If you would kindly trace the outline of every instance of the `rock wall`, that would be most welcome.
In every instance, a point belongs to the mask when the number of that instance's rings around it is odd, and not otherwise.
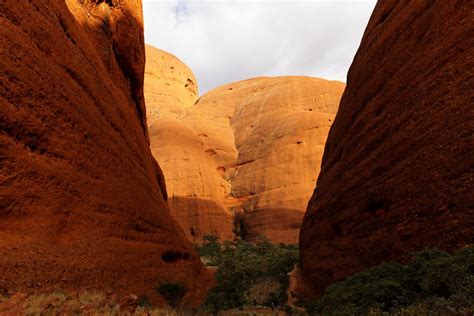
[[[145,93],[147,101],[152,150],[164,172],[168,188],[170,209],[190,239],[198,243],[205,234],[213,233],[224,239],[233,239],[236,233],[251,241],[264,236],[275,242],[296,243],[300,224],[318,172],[313,166],[320,164],[326,136],[337,108],[345,84],[315,78],[299,77],[257,78],[225,85],[207,93],[196,101],[197,92],[196,81],[191,71],[175,57],[153,48],[148,48]],[[154,66],[156,61],[165,60],[167,66],[160,69]]]
[[[451,250],[474,242],[473,152],[474,108],[474,61],[474,1],[402,1],[378,1],[348,75],[348,82],[334,123],[328,136],[320,175],[302,225],[300,238],[302,273],[315,294],[321,294],[326,285],[385,261],[408,259],[411,252],[428,246]]]
[[[196,102],[198,94],[196,80],[190,69],[173,55],[147,45],[147,60],[145,82],[145,95],[147,103],[148,123],[150,134],[152,151],[164,171],[169,197],[168,203],[173,215],[183,228],[189,239],[195,242],[199,242],[203,235],[214,233],[222,239],[233,239],[233,221],[230,213],[223,204],[223,198],[230,190],[230,186],[217,171],[215,162],[213,157],[207,153],[203,141],[205,134],[197,132],[192,125],[185,119],[187,112]],[[212,117],[206,117],[203,124],[212,127],[215,123]],[[232,139],[223,138],[224,142]]]
[[[237,156],[234,161],[222,157],[219,161],[218,168],[231,185],[231,191],[228,197],[231,201],[239,201],[232,208],[235,218],[237,232],[249,241],[264,236],[274,242],[297,243],[299,229],[306,206],[319,171],[313,167],[320,164],[327,133],[332,123],[344,87],[343,83],[307,77],[277,77],[275,78],[257,78],[230,84],[206,94],[192,110],[196,112],[206,109],[229,107],[229,113],[224,116],[233,132]],[[219,157],[221,146],[213,139],[218,139],[219,134],[208,133],[207,142],[207,150]]]
[[[145,58],[141,1],[133,0],[110,1],[76,0],[56,1],[39,0],[23,1],[3,0],[0,6],[0,157],[0,291],[43,291],[61,288],[75,290],[86,289],[111,290],[124,294],[148,295],[156,304],[165,302],[154,289],[162,281],[182,282],[188,290],[184,301],[189,305],[197,305],[204,296],[211,279],[183,233],[172,217],[166,204],[166,190],[162,173],[149,148],[143,92]]]

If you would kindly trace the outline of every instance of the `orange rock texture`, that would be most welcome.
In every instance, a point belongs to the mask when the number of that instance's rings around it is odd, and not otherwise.
[[[428,246],[451,250],[474,242],[473,148],[474,54],[474,1],[400,1],[378,1],[348,75],[348,82],[334,123],[328,136],[320,175],[301,228],[300,240],[302,273],[315,294],[320,294],[331,283],[385,261],[408,259],[411,252]]]
[[[190,70],[175,57],[153,48],[147,48],[147,65],[145,87],[152,150],[164,172],[168,190],[170,209],[191,240],[199,241],[203,235],[213,233],[224,239],[233,239],[236,233],[251,241],[264,236],[275,242],[296,243],[301,221],[319,171],[314,168],[320,164],[326,136],[333,120],[344,87],[343,83],[307,77],[256,78],[226,85],[209,92],[197,100],[196,80]],[[160,60],[167,60],[168,67],[155,67]]]
[[[145,57],[141,1],[123,0],[96,1],[2,0],[0,6],[0,291],[36,291],[58,289],[100,289],[148,296],[156,303],[165,303],[154,289],[161,282],[170,281],[183,283],[188,290],[184,300],[189,305],[197,305],[204,296],[211,279],[179,226],[172,218],[166,203],[166,190],[162,173],[149,148],[143,92]]]
[[[237,154],[232,161],[219,142],[222,134],[219,130],[209,131],[203,121],[199,126],[195,119],[195,126],[199,127],[199,133],[208,135],[205,142],[208,153],[214,154],[218,163],[217,168],[231,184],[231,191],[227,198],[230,203],[237,201],[235,205],[230,204],[235,215],[236,231],[248,240],[254,240],[263,235],[274,242],[297,243],[299,229],[306,206],[319,171],[313,167],[320,164],[326,138],[338,105],[344,87],[343,83],[307,77],[278,77],[276,78],[257,78],[230,84],[217,89],[203,96],[190,112],[191,117],[197,113],[207,113],[218,110],[214,117],[221,117],[221,122],[228,124],[228,134],[232,133]]]
[[[148,122],[152,152],[163,169],[166,181],[169,198],[168,202],[172,213],[183,228],[188,238],[196,242],[200,241],[203,235],[213,233],[223,239],[233,239],[233,223],[231,215],[222,203],[222,198],[226,195],[221,193],[221,186],[230,186],[216,170],[216,164],[213,158],[207,153],[202,141],[203,135],[196,132],[191,124],[185,120],[188,109],[193,106],[197,99],[198,95],[196,80],[190,69],[175,56],[150,46],[146,46],[147,60],[145,82],[145,95],[147,103]],[[211,118],[205,122],[210,125],[214,125]]]

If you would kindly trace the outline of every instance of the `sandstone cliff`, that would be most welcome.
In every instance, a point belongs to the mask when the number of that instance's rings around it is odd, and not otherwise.
[[[302,225],[300,239],[302,272],[315,294],[320,294],[328,284],[385,261],[406,260],[412,251],[429,246],[452,250],[474,241],[473,156],[472,148],[474,85],[474,1],[403,1],[379,1],[371,18],[359,49],[348,74],[348,83],[326,145],[321,172]]]
[[[206,150],[215,157],[218,169],[231,185],[231,193],[226,197],[235,215],[236,231],[246,239],[253,240],[263,235],[275,242],[296,243],[303,214],[319,171],[314,169],[320,162],[326,137],[338,105],[340,96],[344,88],[344,84],[315,78],[301,77],[279,77],[275,78],[257,78],[226,85],[203,96],[189,112],[188,119],[193,121],[200,134],[207,134],[205,141]],[[227,148],[220,144],[222,129],[210,130],[204,121],[199,122],[195,117],[199,117],[198,113],[215,113],[210,117],[221,117],[222,127],[226,122],[228,134],[232,134],[237,156],[229,157]]]
[[[152,150],[164,172],[168,190],[171,211],[191,240],[199,241],[203,235],[213,233],[224,239],[232,239],[236,233],[251,241],[263,235],[275,242],[296,243],[300,224],[319,171],[314,169],[320,162],[326,136],[337,108],[345,84],[315,78],[299,77],[256,78],[226,85],[209,92],[196,101],[197,93],[196,81],[191,71],[174,56],[150,47],[147,51],[147,61],[145,85]],[[155,63],[166,60],[167,67],[157,68]]]
[[[152,152],[162,168],[166,179],[169,198],[168,202],[172,213],[183,228],[189,239],[198,242],[203,235],[213,233],[223,239],[233,239],[233,221],[230,213],[223,204],[222,200],[230,191],[230,185],[221,177],[216,168],[216,164],[212,156],[208,154],[202,140],[205,134],[198,133],[188,121],[184,119],[188,111],[196,102],[198,95],[198,89],[194,75],[188,67],[174,56],[150,46],[146,46],[147,60],[145,82],[145,93]],[[213,119],[209,116],[204,123],[210,126],[214,125]],[[223,142],[230,141],[232,144],[232,138],[223,138]],[[221,190],[227,190],[224,194]]]
[[[141,1],[126,0],[118,1],[69,0],[63,1],[32,0],[28,1],[3,0],[0,4],[0,269],[0,291],[37,291],[60,288],[77,290],[82,288],[107,290],[148,296],[157,303],[164,301],[153,289],[162,281],[182,282],[188,289],[185,301],[191,305],[198,304],[205,292],[210,278],[180,228],[170,215],[166,202],[166,190],[160,168],[150,153],[143,94],[143,78],[145,59]]]

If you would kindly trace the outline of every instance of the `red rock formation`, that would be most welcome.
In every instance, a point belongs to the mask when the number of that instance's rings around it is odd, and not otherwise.
[[[297,243],[299,230],[306,207],[319,171],[313,167],[322,157],[326,137],[333,120],[345,85],[340,82],[307,77],[290,77],[256,78],[231,84],[215,90],[202,97],[195,109],[216,106],[211,101],[217,100],[217,107],[231,106],[235,109],[230,120],[238,155],[232,164],[222,164],[231,183],[231,197],[242,202],[233,207],[240,232],[246,240],[255,240],[263,236],[276,243]],[[212,137],[208,136],[208,143],[215,148],[212,143]]]
[[[228,84],[208,92],[197,101],[196,81],[190,69],[174,56],[154,48],[147,46],[147,59],[145,89],[152,152],[162,167],[166,178],[171,211],[190,239],[198,243],[204,235],[212,233],[223,239],[235,239],[234,233],[239,231],[246,240],[255,240],[264,236],[275,242],[297,243],[300,224],[319,170],[314,170],[314,164],[321,159],[325,140],[335,114],[344,87],[344,83],[306,77],[294,77],[256,78]]]
[[[144,49],[141,1],[124,0],[96,1],[3,0],[0,4],[0,288],[10,291],[64,289],[111,289],[123,293],[145,294],[158,303],[164,300],[153,290],[160,281],[182,282],[188,289],[185,301],[190,305],[196,305],[204,295],[209,282],[209,276],[181,230],[171,217],[166,204],[164,181],[160,169],[150,153],[143,98]]]
[[[217,165],[214,158],[207,153],[204,145],[205,133],[198,133],[188,121],[183,119],[188,111],[196,102],[198,95],[196,80],[192,72],[186,65],[173,55],[150,46],[146,46],[147,59],[145,81],[145,95],[147,103],[147,112],[152,152],[162,168],[166,179],[169,198],[168,202],[172,214],[184,230],[189,239],[196,243],[202,241],[202,236],[213,233],[223,240],[233,239],[233,217],[221,200],[230,192],[230,186],[217,170]],[[205,125],[210,128],[217,125],[213,117],[206,117]],[[221,136],[221,141],[225,142],[229,139]]]
[[[348,75],[348,83],[327,141],[320,175],[301,228],[300,241],[303,274],[316,294],[320,294],[328,284],[378,264],[383,261],[406,260],[411,252],[429,246],[451,250],[474,242],[473,148],[474,104],[474,1],[404,1],[388,0],[378,2]]]

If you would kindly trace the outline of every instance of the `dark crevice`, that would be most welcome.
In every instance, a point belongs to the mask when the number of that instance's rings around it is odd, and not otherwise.
[[[339,223],[335,223],[332,225],[332,229],[334,233],[335,237],[340,237],[342,232],[341,224]]]
[[[236,164],[235,167],[240,167],[247,164],[253,163],[255,160],[246,160],[248,161],[244,161]]]
[[[384,199],[380,197],[373,195],[372,195],[368,197],[364,211],[373,214],[378,212],[376,211],[388,211],[389,207],[388,202]]]
[[[75,40],[71,35],[68,29],[66,22],[62,19],[60,17],[59,22],[64,33],[70,42],[74,44],[75,45],[77,44]]]
[[[116,57],[117,62],[124,75],[128,80],[130,87],[131,97],[135,105],[135,110],[144,134],[147,141],[148,141],[148,133],[147,135],[148,128],[146,125],[146,119],[145,114],[142,108],[143,101],[143,82],[133,70],[131,66],[129,66],[129,62],[126,57],[121,55],[114,42],[113,46],[113,50]]]
[[[248,231],[247,226],[245,222],[245,220],[242,215],[238,214],[237,213],[234,219],[234,234],[244,240],[248,237]]]
[[[155,175],[159,186],[163,197],[166,202],[168,200],[168,196],[166,187],[166,183],[164,177],[164,175],[160,167],[156,161],[154,158],[153,161],[155,171]]]
[[[387,10],[381,14],[381,16],[376,24],[379,25],[385,22],[385,21],[393,10],[393,8],[392,8],[388,10]]]
[[[195,85],[193,81],[194,80],[192,80],[188,78],[186,83],[185,86],[186,88],[190,87],[194,87]]]
[[[5,134],[9,137],[13,139],[18,143],[23,144],[30,152],[34,152],[42,155],[46,154],[47,150],[46,148],[47,140],[44,136],[40,131],[30,131],[20,124],[15,122],[11,123],[6,121],[0,123],[0,132]]]
[[[205,151],[206,153],[212,156],[217,154],[217,152],[215,150],[209,149]]]
[[[163,253],[161,257],[164,262],[169,263],[174,263],[183,260],[187,260],[191,257],[190,256],[188,253],[176,251],[167,251]]]
[[[98,5],[102,3],[106,3],[108,6],[113,7],[117,6],[116,1],[112,0],[93,0],[90,2],[96,5]]]

